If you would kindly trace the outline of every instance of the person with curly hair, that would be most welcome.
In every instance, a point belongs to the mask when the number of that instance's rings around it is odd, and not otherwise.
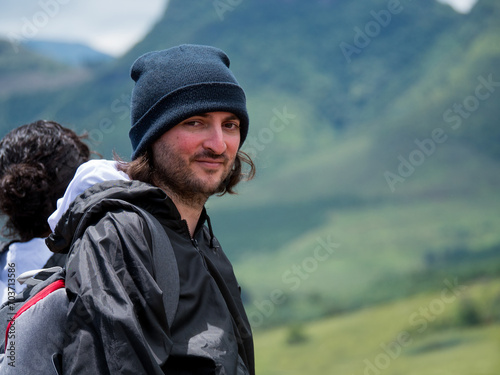
[[[51,232],[47,219],[56,208],[57,200],[64,195],[66,188],[80,165],[89,160],[91,152],[89,148],[83,141],[83,137],[53,121],[40,120],[20,126],[6,134],[0,142],[0,210],[4,220],[1,235],[11,241],[3,245],[0,254],[0,299],[2,303],[6,301],[8,290],[18,292],[23,288],[17,281],[13,283],[14,279],[24,272],[53,265],[62,265],[64,258],[51,252],[45,244],[45,239]]]

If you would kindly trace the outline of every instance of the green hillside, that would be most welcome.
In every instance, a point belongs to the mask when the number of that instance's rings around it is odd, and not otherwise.
[[[500,282],[485,281],[473,284],[459,283],[455,285],[444,280],[436,293],[427,293],[382,306],[364,309],[355,313],[304,325],[292,325],[258,334],[256,338],[257,373],[261,375],[293,374],[305,374],[316,375],[333,374],[396,375],[400,374],[417,375],[436,375],[440,374],[469,375],[473,374],[496,375],[500,370],[500,361],[497,354],[500,349],[499,298]],[[485,311],[482,315],[477,309]]]
[[[70,67],[54,61],[16,45],[0,40],[0,132],[2,136],[10,130],[15,127],[42,117],[54,117],[54,105],[59,107],[61,103],[62,93],[91,79],[92,73],[87,69]]]
[[[500,116],[500,3],[494,0],[479,0],[470,14],[462,15],[435,1],[261,0],[233,2],[171,0],[164,16],[146,38],[120,59],[86,72],[79,84],[63,79],[58,90],[36,91],[26,89],[0,92],[0,132],[43,116],[89,133],[91,146],[109,158],[113,149],[126,159],[130,153],[128,103],[132,82],[129,77],[130,64],[142,53],[184,43],[212,44],[225,50],[231,58],[233,70],[247,93],[251,127],[244,149],[254,157],[258,171],[256,179],[240,187],[238,196],[210,199],[208,207],[217,236],[234,264],[257,336],[262,374],[305,372],[293,359],[309,362],[298,354],[324,353],[318,348],[336,344],[334,362],[339,373],[362,373],[362,359],[376,354],[378,343],[368,342],[364,333],[390,322],[399,309],[412,309],[441,290],[444,278],[475,286],[485,276],[497,284],[500,273],[500,128],[497,123]],[[498,346],[498,326],[484,327],[447,333],[451,352],[433,350],[434,337],[420,345],[429,350],[406,356],[405,366],[415,366],[415,372],[396,365],[383,373],[447,373],[429,370],[437,358],[464,358],[456,364],[465,374],[483,373],[466,365],[465,352],[476,342],[488,353]],[[309,330],[327,335],[314,345],[291,347],[287,354],[278,353],[291,324],[299,322]],[[358,343],[347,337],[348,327],[359,328],[354,338],[372,346],[358,348],[355,367],[341,362],[344,352]],[[48,70],[62,74],[72,69],[30,56],[42,76]],[[0,86],[10,74],[2,61],[16,61],[22,57],[0,47]],[[331,373],[332,363],[318,361],[317,373]],[[484,374],[494,374],[499,362],[489,362]],[[346,332],[343,336],[326,328],[328,324]],[[18,65],[17,75],[34,68]],[[310,323],[329,316],[331,323]],[[264,330],[280,325],[284,327],[268,333]],[[415,364],[427,360],[425,369]],[[281,359],[272,364],[273,355]]]

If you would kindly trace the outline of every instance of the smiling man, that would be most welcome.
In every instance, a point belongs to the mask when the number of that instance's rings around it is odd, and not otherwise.
[[[119,162],[117,168],[129,178],[96,184],[79,196],[62,216],[48,242],[54,252],[70,253],[67,269],[66,288],[71,303],[67,319],[67,340],[62,356],[62,372],[70,374],[255,374],[252,333],[242,303],[239,287],[231,266],[214,235],[204,206],[209,196],[234,192],[235,187],[242,179],[254,177],[254,165],[248,156],[240,150],[248,131],[248,118],[245,95],[229,68],[229,60],[224,52],[214,47],[194,45],[182,45],[167,50],[148,53],[138,58],[132,66],[131,75],[135,82],[131,106],[132,127],[130,133],[133,150],[131,163]],[[160,234],[169,238],[175,263],[158,261],[158,252],[168,252],[166,247],[155,247],[155,239]],[[154,216],[162,227],[152,228],[139,212],[139,208]],[[245,164],[250,167],[247,175],[242,171]]]
[[[157,172],[153,179],[155,185],[162,188],[176,204],[179,211],[183,212],[192,236],[202,208],[207,199],[212,195],[224,191],[226,184],[226,179],[230,174],[233,167],[240,143],[240,120],[232,114],[227,112],[212,112],[191,117],[182,122],[161,136],[152,146],[154,164]]]

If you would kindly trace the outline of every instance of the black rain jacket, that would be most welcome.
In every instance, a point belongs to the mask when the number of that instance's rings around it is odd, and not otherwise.
[[[161,189],[138,181],[110,181],[92,186],[75,200],[58,223],[53,234],[46,240],[51,251],[68,254],[66,286],[70,302],[66,326],[67,336],[62,358],[63,374],[255,374],[252,332],[241,301],[240,290],[231,265],[212,233],[208,216],[204,210],[193,237],[190,237],[186,222],[182,220],[174,204]],[[137,205],[154,215],[166,231],[173,247],[179,273],[180,289],[178,307],[172,325],[168,325],[161,290],[154,278],[151,233],[144,219],[133,210]]]

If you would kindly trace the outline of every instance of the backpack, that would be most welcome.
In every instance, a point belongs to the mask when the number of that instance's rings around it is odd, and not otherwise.
[[[18,277],[28,286],[24,291],[7,300],[0,308],[0,375],[17,374],[45,374],[58,375],[62,374],[61,364],[63,344],[65,339],[65,323],[69,302],[65,288],[65,269],[60,267],[31,271]],[[164,229],[157,219],[146,211],[136,208],[138,212],[146,221],[152,235],[152,250],[155,278],[163,293],[163,299],[168,323],[171,327],[177,309],[179,292],[179,276],[175,256],[169,239]]]

